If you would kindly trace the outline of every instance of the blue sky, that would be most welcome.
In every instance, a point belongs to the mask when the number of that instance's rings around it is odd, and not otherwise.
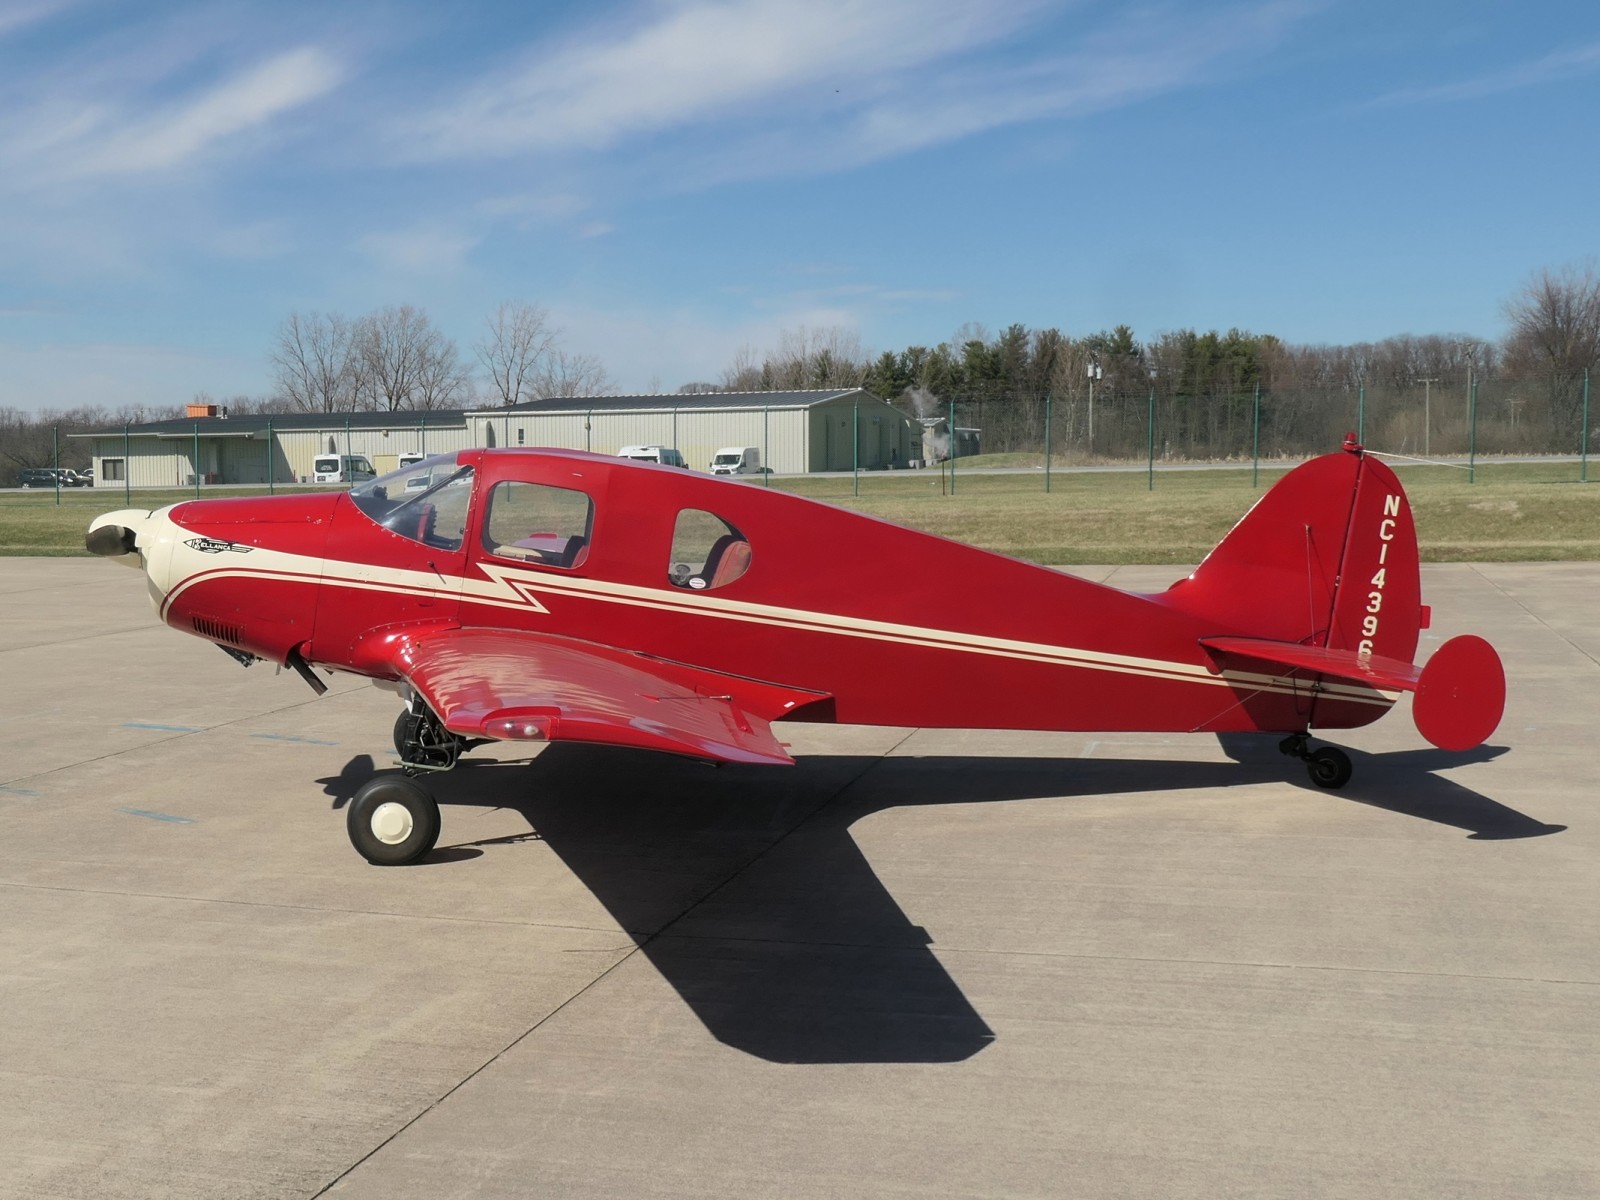
[[[467,352],[503,300],[545,306],[567,351],[597,356],[623,391],[717,378],[742,345],[762,352],[787,328],[848,326],[872,352],[949,339],[962,324],[1056,326],[1074,336],[1126,322],[1142,337],[1178,327],[1251,329],[1298,342],[1352,342],[1407,332],[1503,335],[1502,304],[1535,269],[1591,261],[1600,247],[1600,6],[1553,2],[1305,0],[1141,4],[1015,0],[593,0],[582,3],[213,3],[0,0],[0,405],[32,410],[267,393],[273,332],[291,310],[361,314],[388,304],[417,304]]]

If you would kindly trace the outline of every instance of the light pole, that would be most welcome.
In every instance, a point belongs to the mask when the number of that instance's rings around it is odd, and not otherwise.
[[[1463,353],[1466,360],[1467,382],[1467,404],[1469,419],[1472,402],[1472,393],[1475,368],[1475,354],[1479,343],[1474,339],[1463,339],[1462,344]]]
[[[1101,366],[1097,358],[1090,360],[1087,366],[1088,390],[1088,454],[1092,459],[1094,428],[1094,389],[1095,381],[1104,377]]]
[[[1430,456],[1431,413],[1430,398],[1430,383],[1440,381],[1435,378],[1425,378],[1420,380],[1425,385],[1425,417],[1424,440],[1424,457]]]

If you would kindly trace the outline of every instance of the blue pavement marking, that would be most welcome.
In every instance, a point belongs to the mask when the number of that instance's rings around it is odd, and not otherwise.
[[[266,733],[256,733],[249,735],[253,738],[314,745],[333,746],[339,744],[334,741],[289,735]]]
[[[203,727],[195,727],[179,725],[135,721],[122,723],[122,728],[177,732],[200,732],[204,731]]]
[[[0,792],[23,796],[37,797],[41,794],[35,790],[7,785],[0,785]]]
[[[121,813],[169,823],[195,823],[194,819],[142,810],[127,808],[122,808],[115,810]]]

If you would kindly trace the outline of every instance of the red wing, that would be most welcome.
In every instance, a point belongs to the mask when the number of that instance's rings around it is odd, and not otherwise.
[[[436,632],[427,631],[386,639],[385,658],[422,695],[449,731],[467,737],[589,742],[642,748],[726,762],[792,764],[792,760],[774,736],[768,722],[825,696],[818,693],[778,687],[666,662],[593,643],[527,632],[489,629],[456,629]]]

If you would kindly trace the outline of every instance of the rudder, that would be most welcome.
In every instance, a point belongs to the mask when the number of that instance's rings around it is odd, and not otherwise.
[[[1315,458],[1292,470],[1262,497],[1192,573],[1159,597],[1163,602],[1213,622],[1217,634],[1228,633],[1411,661],[1425,617],[1421,604],[1417,544],[1409,503],[1394,472],[1350,442],[1344,451]]]

